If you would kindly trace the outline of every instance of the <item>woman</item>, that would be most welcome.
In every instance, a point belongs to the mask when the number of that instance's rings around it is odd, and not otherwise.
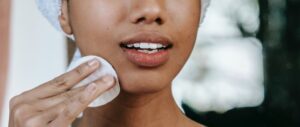
[[[202,2],[198,0],[142,0],[144,1],[130,0],[117,1],[111,0],[62,0],[59,21],[61,28],[65,33],[74,37],[82,55],[96,55],[104,58],[111,63],[117,72],[122,90],[119,96],[110,103],[98,108],[87,108],[88,104],[103,93],[114,86],[115,79],[110,76],[105,76],[85,87],[70,90],[72,87],[101,66],[97,61],[93,60],[81,65],[77,68],[37,87],[13,98],[10,104],[10,127],[66,127],[70,125],[83,110],[84,114],[78,126],[81,127],[111,127],[115,126],[130,127],[197,127],[203,126],[187,118],[180,110],[177,106],[171,94],[171,85],[172,81],[181,69],[187,60],[193,48],[195,41],[200,21]]]

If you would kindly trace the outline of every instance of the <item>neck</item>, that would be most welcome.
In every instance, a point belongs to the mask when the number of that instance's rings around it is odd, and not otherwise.
[[[90,108],[86,110],[80,124],[80,127],[121,127],[119,126],[126,127],[151,127],[155,126],[164,127],[168,127],[172,126],[175,127],[179,125],[180,120],[183,120],[184,116],[183,114],[177,106],[174,100],[171,92],[171,88],[165,88],[167,89],[160,92],[144,95],[134,95],[123,92],[121,92],[119,96],[112,102],[104,106],[98,108],[92,109]]]

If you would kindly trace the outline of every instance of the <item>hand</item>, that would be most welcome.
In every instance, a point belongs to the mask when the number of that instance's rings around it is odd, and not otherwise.
[[[10,101],[10,110],[9,127],[69,127],[79,114],[84,111],[91,102],[103,93],[111,88],[115,85],[115,79],[111,76],[105,76],[94,82],[86,86],[79,87],[74,89],[70,89],[98,68],[99,68],[100,64],[96,59],[91,61],[83,64],[73,70],[62,75],[31,90],[25,92],[17,96],[13,97]]]

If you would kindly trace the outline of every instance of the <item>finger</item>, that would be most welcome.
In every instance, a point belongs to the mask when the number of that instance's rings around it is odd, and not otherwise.
[[[86,88],[86,86],[82,86],[82,87],[75,88],[68,91],[55,96],[51,97],[36,101],[37,102],[34,102],[33,106],[37,108],[40,111],[46,110],[68,99],[69,99],[78,94]]]
[[[115,81],[113,77],[111,76],[105,76],[99,80],[95,81],[95,82],[88,85],[87,88],[78,95],[71,99],[61,104],[65,107],[58,117],[51,123],[51,126],[64,126],[69,124],[72,123],[81,112],[94,100],[103,93],[111,88],[115,85]],[[67,120],[67,124],[66,122]]]
[[[15,127],[46,127],[46,126],[48,123],[44,118],[42,114],[41,116],[39,112],[36,112],[35,114],[31,116],[26,118],[22,121],[17,123]]]
[[[100,65],[99,61],[95,59],[94,59],[90,61],[80,65],[80,66],[71,71],[64,74],[32,90],[27,92],[28,93],[27,96],[33,97],[39,99],[50,97],[61,93],[67,91],[90,74],[97,69]]]
[[[50,123],[58,116],[61,111],[62,113],[62,108],[50,108],[50,109],[43,111],[34,113],[36,114],[28,118],[24,121],[19,124],[18,126],[22,127],[25,126],[24,124],[26,124],[26,126],[31,127],[45,127]]]
[[[14,108],[10,110],[10,123],[16,126],[21,126],[19,125],[27,121],[27,119],[34,115],[35,113],[35,109],[29,104],[21,104],[14,107]]]
[[[43,123],[43,125],[47,125],[49,121],[45,122],[45,120],[51,120],[51,118],[56,118],[52,112],[56,112],[54,111],[49,112],[49,115],[50,118],[46,119],[46,117],[44,120],[43,116],[48,116],[48,115],[39,115],[40,113],[45,111],[51,109],[50,107],[52,107],[74,96],[82,91],[83,91],[86,86],[82,86],[71,90],[69,91],[53,97],[41,100],[36,101],[31,104],[23,104],[21,103],[17,105],[11,107],[10,113],[10,117],[9,122],[10,127],[14,127],[16,123],[17,125],[15,126],[22,126],[22,124],[26,123],[31,125],[37,123],[34,121],[39,121],[36,119],[41,119]],[[19,125],[20,122],[21,125]]]

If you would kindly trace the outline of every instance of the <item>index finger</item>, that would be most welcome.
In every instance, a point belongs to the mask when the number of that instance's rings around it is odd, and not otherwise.
[[[45,83],[40,86],[29,91],[24,94],[26,94],[32,97],[38,98],[38,99],[50,97],[67,91],[71,89],[73,87],[79,82],[96,70],[100,65],[99,61],[95,59],[94,59],[90,61],[82,64],[80,65],[76,68],[54,79],[50,81]]]
[[[65,102],[57,106],[61,108],[55,108],[59,110],[56,111],[61,113],[55,119],[52,123],[49,123],[54,127],[63,125],[67,125],[73,121],[80,113],[84,111],[89,104],[98,97],[111,88],[115,85],[115,79],[111,76],[105,76],[100,79],[88,85],[85,90],[84,90],[79,94],[70,99],[65,101]]]

